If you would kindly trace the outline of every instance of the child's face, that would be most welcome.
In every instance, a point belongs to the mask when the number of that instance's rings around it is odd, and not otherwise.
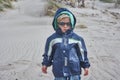
[[[58,21],[58,25],[62,32],[64,33],[71,28],[71,26],[70,19],[66,17],[67,18],[63,18],[59,23]]]

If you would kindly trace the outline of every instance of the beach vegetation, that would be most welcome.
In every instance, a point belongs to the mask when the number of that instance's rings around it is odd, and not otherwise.
[[[0,0],[0,11],[4,11],[4,9],[11,8],[13,8],[12,4],[12,0]]]
[[[88,27],[84,24],[79,24],[75,26],[77,27],[76,28],[84,29]]]
[[[113,3],[115,1],[113,0],[100,0],[100,1],[108,3]]]
[[[63,6],[61,4],[54,2],[56,1],[51,0],[47,2],[49,3],[48,4],[46,8],[46,15],[51,16],[53,16],[58,8],[61,8]]]

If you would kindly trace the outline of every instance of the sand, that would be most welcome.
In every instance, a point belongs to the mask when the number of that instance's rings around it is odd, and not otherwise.
[[[43,74],[41,71],[42,54],[44,53],[44,48],[45,42],[48,36],[54,32],[53,28],[51,24],[52,24],[53,17],[45,16],[44,17],[44,13],[46,2],[47,1],[41,0],[29,0],[18,0],[20,1],[14,3],[15,8],[11,10],[10,9],[0,13],[0,80],[53,80],[54,78],[53,74],[52,73],[51,68],[52,67],[48,68],[48,74]],[[85,40],[88,51],[88,57],[91,63],[90,72],[88,76],[83,76],[83,74],[81,75],[82,79],[83,80],[119,80],[120,76],[120,69],[119,71],[120,65],[120,48],[120,18],[119,16],[117,20],[116,17],[111,14],[111,12],[118,13],[119,13],[120,16],[120,9],[116,9],[112,7],[113,5],[112,3],[107,5],[96,0],[95,5],[94,4],[95,9],[90,8],[93,6],[89,5],[85,7],[87,8],[74,8],[68,7],[75,15],[77,19],[77,22],[76,27],[74,31],[78,34],[82,36]],[[94,3],[87,0],[86,4],[90,3]],[[85,27],[87,28],[81,28],[81,26]]]

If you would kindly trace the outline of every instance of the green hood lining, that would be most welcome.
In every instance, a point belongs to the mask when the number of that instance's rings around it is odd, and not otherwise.
[[[62,12],[56,16],[54,23],[54,26],[55,30],[58,28],[57,19],[60,15],[65,14],[69,16],[70,18],[70,19],[72,26],[71,26],[73,30],[75,25],[74,24],[74,18],[72,13],[71,15],[71,13],[67,11],[64,11]]]

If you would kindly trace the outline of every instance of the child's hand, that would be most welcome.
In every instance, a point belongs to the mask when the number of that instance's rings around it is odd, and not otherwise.
[[[87,67],[86,69],[85,67],[84,72],[84,76],[87,76],[89,72]]]
[[[42,72],[46,74],[47,72],[47,67],[46,66],[42,66]]]

